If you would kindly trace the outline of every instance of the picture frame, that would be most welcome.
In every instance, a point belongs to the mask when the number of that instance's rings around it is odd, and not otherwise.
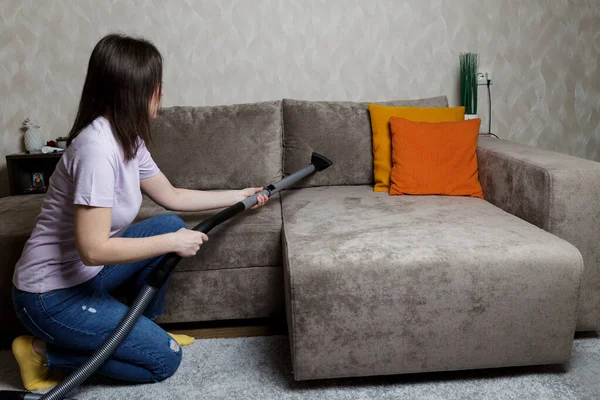
[[[45,178],[43,172],[34,172],[32,175],[32,186],[35,188],[41,188],[45,187]]]

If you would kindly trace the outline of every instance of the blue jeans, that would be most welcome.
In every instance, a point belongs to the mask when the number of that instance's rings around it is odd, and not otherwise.
[[[110,295],[118,288],[122,290],[124,285],[136,295],[145,283],[145,278],[163,256],[153,258],[128,264],[107,265],[92,279],[73,287],[42,293],[32,293],[21,291],[13,286],[13,302],[16,313],[23,324],[34,336],[46,342],[47,364],[50,369],[73,370],[87,360],[96,349],[101,346],[126,313],[129,308]],[[134,382],[157,382],[172,376],[180,365],[182,354],[181,348],[166,332],[151,320],[162,315],[166,284],[154,297],[143,316],[138,321],[128,336],[111,357],[98,369],[97,373],[114,378]],[[122,236],[131,238],[153,236],[176,231],[187,225],[178,217],[173,215],[160,215],[130,226]]]

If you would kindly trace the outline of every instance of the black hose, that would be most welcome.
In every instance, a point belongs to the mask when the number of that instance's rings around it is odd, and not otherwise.
[[[109,337],[103,344],[89,359],[66,378],[56,385],[52,390],[40,397],[41,400],[56,400],[61,399],[74,388],[80,385],[90,376],[109,358],[131,331],[153,297],[158,290],[151,286],[145,285],[141,290],[126,314]]]
[[[164,284],[181,259],[176,253],[168,253],[147,277],[146,284],[141,290],[128,311],[109,337],[91,357],[46,394],[37,394],[21,391],[0,391],[0,399],[49,400],[63,400],[65,395],[81,384],[88,378],[109,358],[131,331],[153,297]],[[192,229],[206,234],[215,227],[256,204],[258,194],[272,195],[299,181],[315,171],[321,171],[333,164],[328,158],[313,152],[310,165],[296,172],[269,186],[262,191],[221,211],[198,224]]]
[[[118,347],[131,331],[155,294],[166,282],[170,275],[181,259],[176,253],[167,253],[159,264],[154,268],[146,279],[146,283],[136,298],[132,306],[108,339],[89,359],[70,375],[51,390],[51,391],[39,398],[43,400],[59,400],[74,388],[80,385],[102,365]],[[206,234],[218,225],[245,210],[244,204],[238,202],[203,221],[192,229]]]
[[[158,289],[164,285],[173,270],[177,265],[181,259],[181,257],[175,253],[168,253],[163,258],[159,264],[154,268],[146,279],[146,283],[151,286]],[[203,221],[193,228],[194,230],[207,233],[218,225],[245,210],[244,204],[242,202],[238,202]]]

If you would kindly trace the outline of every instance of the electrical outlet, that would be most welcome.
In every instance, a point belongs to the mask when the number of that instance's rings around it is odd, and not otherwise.
[[[488,82],[486,81],[490,80],[490,84],[491,84],[492,76],[492,72],[488,71],[479,71],[477,75],[477,81],[478,85],[487,85]]]

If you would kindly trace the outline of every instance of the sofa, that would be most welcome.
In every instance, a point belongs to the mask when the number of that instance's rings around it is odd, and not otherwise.
[[[215,228],[197,256],[183,260],[170,278],[164,314],[159,323],[286,317],[295,379],[300,380],[528,365],[566,363],[570,358],[574,332],[600,330],[600,163],[492,138],[480,137],[478,151],[479,176],[485,199],[451,196],[391,196],[373,191],[373,162],[370,119],[367,102],[283,101],[204,107],[170,107],[162,109],[153,125],[154,141],[148,146],[157,164],[175,186],[208,191],[266,185],[307,165],[314,150],[333,160],[333,165],[273,197],[265,207],[247,212]],[[0,293],[3,304],[0,323],[5,340],[19,329],[10,304],[10,282],[14,265],[32,228],[43,194],[0,198]],[[448,107],[446,96],[421,99],[377,103],[396,106]],[[168,212],[145,197],[137,220]],[[191,227],[214,212],[178,213]]]

